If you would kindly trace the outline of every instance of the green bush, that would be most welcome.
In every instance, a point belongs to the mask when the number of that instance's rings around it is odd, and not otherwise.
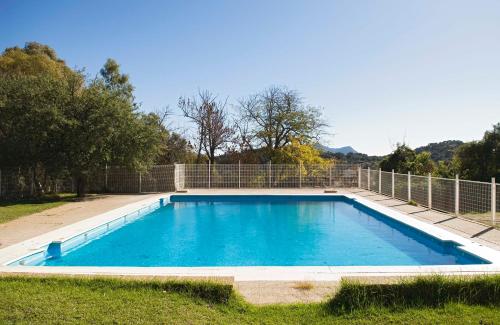
[[[441,307],[448,303],[459,303],[469,305],[500,306],[500,275],[495,276],[463,277],[447,277],[443,276],[421,277],[410,280],[404,280],[399,283],[391,284],[365,284],[357,282],[347,281],[342,282],[340,291],[328,303],[329,308],[335,313],[353,312],[360,309],[381,308],[397,309],[431,307]]]

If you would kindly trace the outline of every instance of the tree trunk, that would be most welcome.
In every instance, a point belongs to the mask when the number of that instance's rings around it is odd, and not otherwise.
[[[201,161],[200,157],[201,158],[202,145],[202,141],[201,139],[198,145],[197,155],[196,162],[198,165]]]
[[[80,197],[84,197],[86,193],[86,179],[84,175],[80,175],[76,177],[76,182],[77,196]]]
[[[212,165],[213,164],[215,163],[215,150],[211,148],[210,151],[210,155],[209,159]]]

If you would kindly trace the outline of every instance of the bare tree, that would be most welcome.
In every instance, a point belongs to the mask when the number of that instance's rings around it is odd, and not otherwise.
[[[242,119],[239,123],[240,139],[245,142],[245,147],[250,148],[257,147],[266,149],[267,154],[270,155],[274,150],[279,149],[291,143],[292,139],[297,139],[302,142],[311,143],[317,141],[327,125],[321,117],[321,112],[318,108],[303,105],[303,101],[296,91],[281,87],[272,87],[240,101],[240,108]]]
[[[216,96],[208,91],[200,91],[197,97],[188,98],[180,97],[178,105],[186,118],[196,125],[196,133],[195,137],[197,153],[197,162],[200,162],[202,150],[206,154],[211,163],[215,163],[215,157],[216,153],[232,140],[234,131],[230,124],[229,118],[227,112],[227,99],[223,101],[218,101]]]
[[[171,126],[167,124],[168,119],[173,115],[173,113],[172,109],[168,106],[164,106],[164,107],[160,109],[157,109],[153,112],[159,117],[159,121],[160,125],[164,125],[168,130],[170,127]]]

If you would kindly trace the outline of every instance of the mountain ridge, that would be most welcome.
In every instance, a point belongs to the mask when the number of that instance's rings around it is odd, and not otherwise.
[[[353,153],[358,153],[355,149],[350,146],[345,146],[337,148],[330,147],[319,144],[318,143],[317,147],[320,151],[334,153],[340,153],[344,154]]]

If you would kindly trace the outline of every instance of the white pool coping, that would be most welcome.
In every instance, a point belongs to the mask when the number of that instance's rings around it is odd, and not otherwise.
[[[8,264],[39,251],[54,241],[64,241],[122,217],[127,214],[150,206],[162,198],[169,202],[170,194],[162,194],[106,212],[90,218],[58,229],[19,243],[0,249],[0,273],[39,274],[92,275],[190,277],[232,277],[236,281],[337,281],[344,277],[384,277],[426,275],[434,274],[455,275],[485,274],[500,273],[500,252],[448,231],[423,222],[390,208],[356,195],[347,193],[337,194],[326,193],[310,194],[304,193],[264,194],[257,195],[282,196],[343,196],[357,200],[358,202],[391,218],[425,232],[438,239],[446,241],[452,241],[462,246],[459,248],[488,261],[492,264],[463,265],[397,266],[258,266],[226,267],[115,267],[35,266],[9,266]],[[229,194],[221,194],[215,193],[199,195],[210,195],[217,196]],[[251,195],[249,194],[230,194],[231,195]],[[194,195],[188,193],[176,195]]]

